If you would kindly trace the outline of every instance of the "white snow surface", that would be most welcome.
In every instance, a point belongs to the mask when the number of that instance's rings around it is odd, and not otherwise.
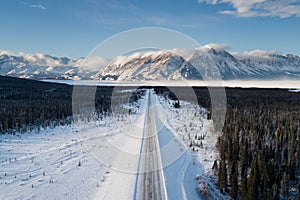
[[[91,127],[77,126],[67,126],[63,127],[57,127],[53,129],[46,129],[39,132],[29,132],[24,134],[10,135],[6,134],[0,136],[0,183],[1,187],[0,199],[91,199],[98,182],[100,182],[103,175],[104,169],[102,165],[93,158],[83,144],[92,139],[90,138],[84,141],[78,137],[78,131],[99,132],[98,126]],[[115,130],[106,126],[105,133],[112,134]]]
[[[101,121],[87,122],[80,122],[67,126],[43,129],[15,135],[4,134],[0,135],[0,199],[134,199],[136,192],[136,181],[137,173],[133,170],[138,169],[139,155],[141,148],[141,139],[146,113],[145,106],[148,102],[144,98],[139,101],[139,109],[137,113],[129,116],[116,123],[112,117],[106,117]],[[168,199],[175,199],[224,198],[213,182],[215,178],[211,169],[213,162],[218,156],[215,146],[215,137],[212,133],[211,121],[205,119],[205,109],[186,102],[181,102],[181,108],[177,109],[173,108],[172,101],[157,96],[152,92],[152,105],[154,112],[156,125],[158,132],[158,138],[166,188]],[[207,135],[202,141],[203,147],[195,147],[194,152],[189,146],[190,140],[188,134],[192,137],[203,135]],[[135,128],[131,129],[129,123],[135,123]],[[114,151],[113,146],[120,150]],[[201,185],[201,192],[197,189]],[[201,141],[194,140],[197,144]]]
[[[126,144],[126,136],[119,131],[123,129],[130,120],[141,119],[140,115],[144,115],[143,108],[140,108],[137,114],[128,116],[124,119],[123,123],[116,123],[112,117],[107,117],[102,121],[88,122],[80,122],[67,126],[56,127],[52,129],[48,128],[15,135],[5,134],[0,134],[0,199],[132,199],[135,180],[135,174],[121,172],[111,168],[109,163],[103,163],[97,156],[97,148],[93,146],[102,142],[104,144],[113,141],[127,151],[139,151],[140,145],[139,140],[128,140]],[[138,103],[144,105],[142,98]],[[116,156],[115,160],[120,159]]]
[[[215,159],[218,159],[218,153],[215,145],[217,136],[213,132],[212,125],[212,121],[205,118],[206,114],[206,110],[205,109],[187,102],[181,101],[181,107],[177,109],[173,106],[173,101],[159,96],[158,101],[161,103],[156,105],[160,108],[156,110],[161,121],[165,121],[165,125],[159,135],[159,140],[162,151],[162,158],[163,162],[167,162],[166,166],[164,170],[166,178],[166,183],[169,199],[223,199],[227,196],[223,196],[218,189],[215,184],[216,177],[213,173],[212,167]],[[203,147],[194,146],[194,150],[188,146],[192,140],[196,144],[200,144],[202,141]],[[202,140],[194,139],[196,135],[198,137],[206,135],[205,139]],[[172,146],[170,151],[163,150],[167,146]],[[177,156],[172,163],[169,163],[170,157],[173,158]],[[199,191],[198,187],[201,185],[206,185]]]

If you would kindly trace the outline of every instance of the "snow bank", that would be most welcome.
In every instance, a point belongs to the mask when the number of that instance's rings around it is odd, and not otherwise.
[[[213,134],[210,134],[213,125],[211,120],[206,120],[206,111],[205,109],[187,102],[180,101],[180,108],[175,109],[173,105],[174,101],[159,96],[157,100],[161,104],[160,109],[157,109],[157,114],[158,118],[166,119],[164,123],[164,128],[158,133],[163,163],[170,160],[170,156],[173,160],[172,163],[166,163],[169,165],[165,165],[164,171],[166,178],[166,185],[169,199],[199,199],[199,197],[217,199],[223,199],[224,197],[216,186],[214,181],[216,177],[214,176],[212,168],[214,160],[218,159],[218,152],[215,146],[216,140],[211,138]],[[199,186],[204,186],[208,192],[206,196],[199,191]],[[165,151],[167,145],[170,149],[169,151]],[[177,159],[174,159],[174,154],[177,155]],[[193,147],[189,147],[192,141]],[[197,139],[200,137],[204,139],[199,140]],[[199,179],[195,179],[197,175]]]

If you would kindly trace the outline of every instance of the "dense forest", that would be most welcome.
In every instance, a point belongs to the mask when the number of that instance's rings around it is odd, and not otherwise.
[[[13,133],[17,131],[23,132],[36,127],[43,126],[43,127],[52,125],[70,123],[70,119],[66,118],[71,115],[72,108],[70,98],[71,100],[72,88],[66,85],[48,83],[7,77],[0,77],[0,133],[4,132]]]
[[[219,152],[219,160],[216,160],[213,167],[218,177],[218,185],[221,192],[229,195],[233,199],[257,200],[264,199],[300,199],[300,127],[300,93],[292,93],[287,90],[275,89],[252,89],[226,88],[227,102],[227,112],[222,133],[217,142],[217,148]],[[210,101],[208,89],[203,88],[193,88],[196,94],[200,105],[210,110]],[[180,98],[165,88],[161,87],[156,89],[157,93],[169,92],[169,97],[173,99],[188,100],[191,94],[187,93],[184,88],[175,88],[179,94]]]
[[[300,186],[300,119],[300,95],[296,93],[290,93],[285,90],[249,90],[246,92],[242,90],[232,91],[228,91],[228,105],[225,125],[223,129],[223,134],[218,141],[218,147],[220,154],[220,162],[218,168],[218,184],[222,192],[229,192],[233,199],[247,199],[251,200],[260,199],[294,199],[299,192]]]
[[[72,102],[73,86],[65,84],[61,84],[45,82],[0,76],[0,133],[9,133],[13,134],[17,132],[25,132],[29,130],[38,129],[48,127],[54,127],[60,125],[70,124],[75,120],[73,113],[76,108],[80,108],[81,110],[75,113],[78,115],[83,114],[84,105],[80,105],[85,101],[75,101],[79,105],[76,105]],[[96,117],[99,119],[111,114],[111,99],[113,92],[116,93],[113,98],[118,98],[118,103],[122,104],[122,101],[132,102],[137,100],[142,96],[141,91],[137,90],[132,93],[129,91],[130,87],[115,88],[110,86],[101,87],[77,86],[80,91],[90,91],[94,92],[94,98],[93,103],[94,113],[89,113],[88,117],[85,115],[80,119],[85,120],[89,120],[90,117]],[[84,98],[86,94],[82,93],[80,95]],[[121,92],[121,90],[126,90],[129,92]],[[129,110],[124,110],[121,112],[129,112]]]

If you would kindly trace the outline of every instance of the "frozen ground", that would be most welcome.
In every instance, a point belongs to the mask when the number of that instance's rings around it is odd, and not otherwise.
[[[137,172],[139,168],[140,156],[147,112],[148,101],[145,97],[139,101],[139,108],[137,114],[121,117],[117,121],[111,117],[107,117],[101,121],[86,123],[78,123],[68,126],[29,132],[24,134],[11,135],[5,134],[0,135],[0,199],[116,199],[136,199],[138,191]],[[215,137],[211,132],[211,121],[206,120],[204,109],[186,102],[181,102],[181,109],[175,109],[170,100],[155,96],[154,92],[149,90],[151,101],[150,107],[153,113],[152,121],[157,132],[157,140],[159,145],[161,162],[163,169],[163,184],[166,189],[167,199],[197,199],[201,198],[224,199],[213,182],[213,172],[211,168],[214,161],[217,157],[217,152],[215,148]],[[192,141],[194,147],[189,147]],[[197,186],[201,187],[200,193]]]

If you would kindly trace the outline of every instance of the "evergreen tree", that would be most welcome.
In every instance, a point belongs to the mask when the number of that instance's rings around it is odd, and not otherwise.
[[[248,189],[247,186],[247,152],[246,145],[243,145],[243,142],[241,142],[241,146],[242,152],[240,164],[241,172],[241,197],[242,199],[246,199]]]
[[[221,151],[221,156],[219,157],[221,157],[219,169],[218,178],[218,184],[220,188],[221,193],[223,193],[227,192],[228,188],[227,174],[226,161],[225,151]],[[224,143],[225,142],[221,142],[220,147],[220,148],[224,149],[225,148]]]
[[[237,199],[238,197],[238,169],[236,161],[235,163],[233,163],[231,171],[230,182],[231,189],[230,194],[233,199]]]
[[[249,182],[248,186],[249,188],[247,195],[248,199],[255,200],[259,200],[260,198],[259,192],[260,184],[260,176],[258,166],[258,159],[255,157],[252,163],[250,175],[249,179],[248,183]]]
[[[262,198],[260,199],[264,200],[268,200],[269,198],[269,196],[268,179],[266,165],[265,161],[264,160],[261,162],[262,172],[261,182],[262,186]]]

